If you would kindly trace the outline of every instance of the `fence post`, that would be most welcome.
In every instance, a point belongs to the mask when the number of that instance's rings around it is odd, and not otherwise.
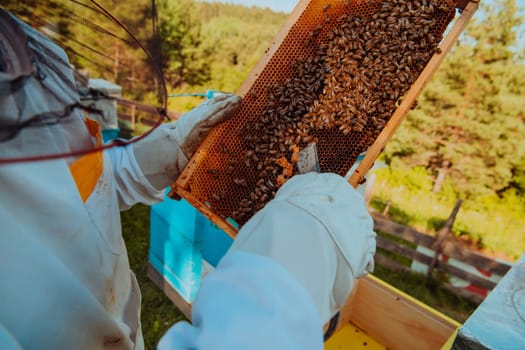
[[[391,200],[388,200],[384,209],[382,213],[383,217],[384,216],[388,215],[388,213],[390,209],[392,203]]]
[[[433,250],[435,251],[433,259],[429,267],[427,276],[429,279],[432,275],[434,270],[438,263],[439,257],[443,249],[443,246],[446,239],[451,232],[452,227],[456,218],[460,208],[463,202],[461,199],[458,199],[449,217],[443,226],[438,231],[436,237],[436,241],[433,246]]]

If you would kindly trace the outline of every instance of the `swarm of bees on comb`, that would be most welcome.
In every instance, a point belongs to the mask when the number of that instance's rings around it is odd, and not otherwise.
[[[238,209],[233,212],[232,217],[240,226],[244,223],[274,197],[278,188],[297,172],[297,162],[299,151],[311,143],[323,142],[327,135],[344,141],[344,137],[358,134],[364,140],[359,149],[347,150],[357,155],[373,143],[396,109],[405,94],[420,74],[432,56],[439,51],[438,45],[443,36],[434,34],[443,30],[436,18],[448,18],[448,22],[454,17],[456,5],[452,0],[395,0],[374,3],[374,11],[368,14],[346,15],[336,18],[330,15],[330,5],[324,6],[325,22],[337,21],[333,30],[321,37],[323,27],[319,25],[311,31],[303,45],[316,48],[315,53],[306,59],[292,62],[293,73],[291,77],[268,88],[268,97],[264,111],[258,118],[240,131],[244,152],[244,165],[256,173],[255,185],[252,190],[245,179],[235,178],[235,184],[251,189],[248,196],[240,201]],[[321,171],[337,171],[326,165],[321,164]],[[352,2],[347,1],[345,6],[350,7]]]

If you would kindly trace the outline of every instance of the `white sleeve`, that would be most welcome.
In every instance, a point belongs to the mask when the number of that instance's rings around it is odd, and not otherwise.
[[[140,202],[141,203],[149,205],[157,203],[163,200],[165,189],[158,190],[153,187],[144,175],[137,163],[131,145],[124,147],[115,147],[106,151],[112,167],[120,210],[124,210],[128,209],[133,205]]]
[[[215,271],[205,278],[194,303],[192,311],[193,325],[183,322],[176,324],[163,336],[158,345],[157,350],[189,349],[206,350],[210,349],[217,350],[281,350],[316,350],[323,349],[323,339],[322,326],[319,314],[312,299],[304,287],[299,284],[292,275],[280,265],[268,258],[260,255],[241,252],[235,252],[225,256]]]

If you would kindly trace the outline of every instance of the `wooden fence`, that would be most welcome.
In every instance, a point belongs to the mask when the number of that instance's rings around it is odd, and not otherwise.
[[[412,228],[393,222],[385,216],[379,213],[371,212],[375,225],[375,229],[378,233],[377,242],[378,252],[375,259],[377,264],[396,271],[409,271],[414,269],[414,264],[422,266],[429,276],[441,271],[449,278],[460,278],[468,288],[458,288],[449,281],[445,281],[445,287],[455,292],[478,302],[482,301],[486,293],[493,289],[497,284],[496,280],[502,277],[510,268],[512,264],[502,263],[483,255],[463,245],[450,231],[462,201],[458,201],[451,215],[442,228],[433,236],[420,232]]]

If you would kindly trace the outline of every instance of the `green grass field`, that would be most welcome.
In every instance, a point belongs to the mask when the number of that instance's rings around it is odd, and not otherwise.
[[[154,349],[155,345],[166,330],[176,322],[184,319],[184,317],[165,295],[149,279],[146,275],[148,258],[149,232],[149,208],[143,205],[137,205],[131,209],[122,213],[122,219],[123,235],[126,242],[131,266],[137,277],[142,291],[142,324],[146,349]],[[464,322],[475,309],[477,305],[463,298],[457,296],[442,288],[439,281],[427,280],[425,276],[411,273],[395,273],[385,269],[380,266],[376,266],[375,275],[419,300],[429,305],[460,322]]]

